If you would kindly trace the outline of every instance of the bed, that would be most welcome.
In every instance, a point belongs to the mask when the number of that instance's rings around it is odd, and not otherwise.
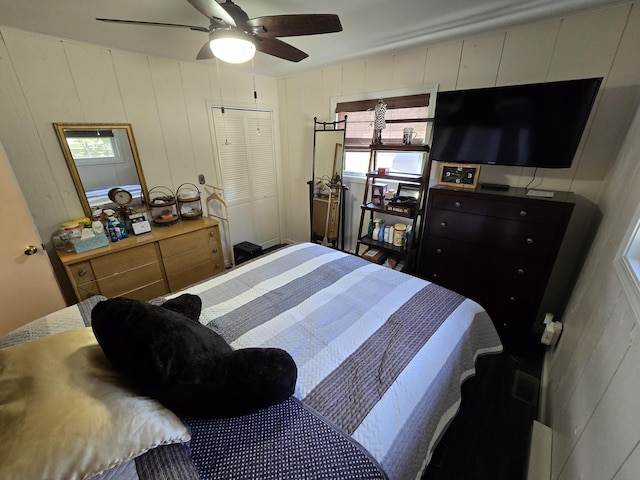
[[[171,298],[185,292],[197,295],[204,301],[199,321],[219,333],[235,348],[276,347],[287,350],[297,362],[298,378],[294,395],[285,402],[246,416],[227,419],[180,418],[178,424],[172,422],[170,431],[121,453],[92,452],[100,462],[87,454],[92,442],[81,437],[82,449],[76,462],[84,467],[65,465],[64,478],[138,479],[241,478],[378,478],[401,479],[420,478],[438,441],[460,406],[460,384],[473,373],[477,356],[501,352],[503,347],[488,315],[477,303],[429,282],[368,262],[358,257],[312,243],[300,243],[277,250],[166,298]],[[90,311],[102,297],[95,297],[25,325],[0,339],[0,385],[17,384],[18,373],[7,376],[14,351],[67,334],[76,336],[63,342],[72,353],[91,350]],[[16,403],[0,393],[0,423]],[[1,452],[15,443],[14,435],[0,430]],[[68,454],[47,452],[46,469]],[[151,399],[141,399],[152,403],[152,418],[157,412],[172,415]],[[88,395],[104,409],[106,395]],[[119,389],[124,397],[136,395],[125,386]],[[120,442],[107,437],[108,450]],[[21,352],[31,357],[44,348]],[[154,299],[152,303],[160,304],[166,299]],[[31,448],[42,450],[41,442]],[[127,440],[137,437],[127,432]],[[157,423],[151,418],[144,425]]]

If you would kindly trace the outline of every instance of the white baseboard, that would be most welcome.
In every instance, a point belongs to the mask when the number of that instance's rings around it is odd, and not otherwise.
[[[539,404],[539,420],[544,424],[550,424],[549,411],[549,375],[551,363],[551,350],[547,348],[543,361],[540,381]]]
[[[550,480],[551,476],[552,431],[549,427],[539,422],[534,420],[532,428],[528,461],[527,460],[526,480]]]

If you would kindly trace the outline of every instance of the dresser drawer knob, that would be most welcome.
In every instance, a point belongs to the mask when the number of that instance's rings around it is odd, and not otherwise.
[[[437,248],[435,252],[437,253],[435,254],[440,254],[442,253],[442,249],[441,248]]]
[[[517,270],[517,272],[519,275],[523,275],[524,274],[524,270],[520,268],[520,269]]]
[[[78,276],[81,277],[85,276],[87,274],[87,270],[85,269],[83,269],[78,272]]]
[[[215,233],[214,231],[210,231],[209,234],[211,237],[215,237]]]
[[[535,241],[531,238],[529,236],[526,240],[526,243],[529,244],[533,244],[534,242]]]
[[[512,296],[509,298],[510,301],[515,303],[516,302],[516,298]]]
[[[527,215],[527,211],[525,210],[521,210],[519,214],[521,215],[519,216],[525,217]]]
[[[447,222],[443,222],[445,221],[441,222],[440,226],[443,228],[445,228],[447,226]]]
[[[218,250],[215,246],[212,251],[214,252],[212,253],[218,253]]]
[[[454,203],[454,206],[459,208],[461,206],[461,202],[457,201]]]
[[[432,276],[432,278],[435,278],[439,275],[437,273],[433,273]]]

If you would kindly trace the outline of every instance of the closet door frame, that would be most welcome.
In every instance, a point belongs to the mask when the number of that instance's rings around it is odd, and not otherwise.
[[[284,222],[282,177],[278,125],[277,121],[278,115],[277,109],[272,105],[235,103],[231,105],[223,105],[219,102],[209,101],[208,108],[217,179],[217,185],[225,190],[225,199],[229,206],[229,213],[233,244],[247,241],[260,244],[264,249],[283,242]],[[247,200],[240,200],[233,198],[233,192],[227,192],[223,175],[223,164],[220,148],[224,143],[226,134],[223,126],[220,122],[216,123],[216,112],[220,113],[223,107],[225,112],[243,113],[244,124],[253,120],[253,115],[258,115],[266,113],[270,115],[270,124],[272,145],[275,188],[274,198],[276,211],[272,218],[276,225],[270,225],[269,230],[273,229],[270,234],[260,225],[260,221],[265,216],[259,212],[260,199],[255,197],[254,184],[251,178],[251,172],[247,170],[251,197]],[[247,144],[247,163],[250,167],[250,160],[248,156],[252,145]]]

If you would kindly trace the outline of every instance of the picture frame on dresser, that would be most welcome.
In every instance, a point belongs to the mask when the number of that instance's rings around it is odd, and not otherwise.
[[[480,171],[480,165],[442,162],[440,166],[438,181],[438,185],[458,188],[473,189],[477,188]]]

